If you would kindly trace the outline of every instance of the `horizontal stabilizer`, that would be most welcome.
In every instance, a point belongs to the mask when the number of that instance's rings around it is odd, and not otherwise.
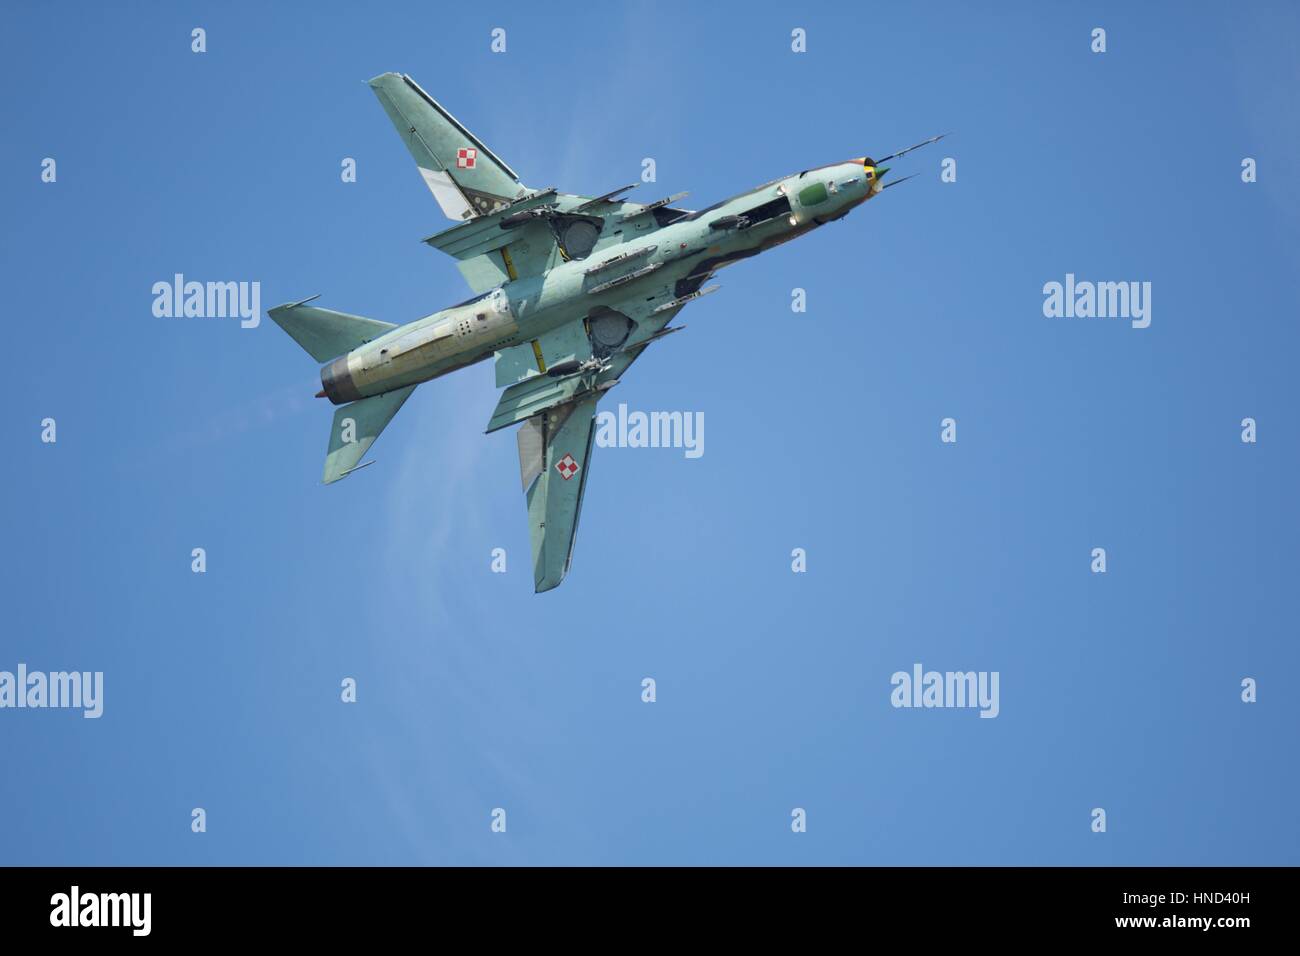
[[[396,327],[392,324],[308,305],[291,304],[278,306],[269,310],[268,315],[317,361],[324,362],[350,351]]]
[[[362,458],[416,387],[412,385],[397,390],[370,397],[338,407],[335,412],[322,481],[327,484],[335,482],[357,469]]]

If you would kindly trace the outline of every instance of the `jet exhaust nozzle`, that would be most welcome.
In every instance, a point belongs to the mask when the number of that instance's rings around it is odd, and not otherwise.
[[[353,380],[348,367],[348,356],[344,355],[323,366],[321,370],[322,389],[316,397],[327,397],[332,404],[341,405],[360,399],[361,395]]]

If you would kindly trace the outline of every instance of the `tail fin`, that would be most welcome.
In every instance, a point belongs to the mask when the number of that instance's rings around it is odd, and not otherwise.
[[[417,164],[422,177],[447,217],[455,221],[492,213],[528,191],[510,168],[405,74],[387,73],[371,79],[369,83]]]
[[[316,296],[301,302],[278,306],[269,310],[268,315],[317,361],[324,362],[350,351],[396,327],[392,324],[307,305]]]
[[[336,409],[331,431],[329,447],[324,467],[323,482],[327,484],[337,481],[357,469],[362,458],[416,387],[412,385],[397,390],[362,399]]]

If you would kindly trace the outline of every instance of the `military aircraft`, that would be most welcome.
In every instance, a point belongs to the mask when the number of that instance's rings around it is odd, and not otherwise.
[[[318,296],[270,309],[268,315],[323,366],[319,395],[337,406],[322,478],[328,485],[371,463],[361,459],[418,384],[492,357],[497,387],[504,389],[487,425],[488,433],[516,424],[522,485],[527,502],[536,592],[558,587],[569,569],[592,450],[596,404],[651,344],[680,329],[669,325],[684,305],[719,288],[706,284],[720,268],[772,248],[835,220],[899,181],[883,184],[883,163],[943,137],[932,138],[879,160],[863,157],[805,170],[696,211],[675,207],[685,192],[642,205],[622,198],[636,183],[592,197],[526,187],[505,163],[405,74],[387,73],[368,81],[445,215],[459,223],[423,241],[454,257],[474,297],[402,326],[308,305]]]

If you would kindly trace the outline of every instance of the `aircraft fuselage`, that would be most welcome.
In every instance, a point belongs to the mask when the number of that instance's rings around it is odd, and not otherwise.
[[[637,204],[627,203],[613,216],[621,216],[622,240],[601,247],[585,258],[562,262],[540,275],[512,280],[475,299],[440,311],[390,331],[322,367],[324,395],[338,405],[429,380],[487,358],[501,350],[527,342],[576,318],[626,301],[636,291],[651,308],[695,291],[706,277],[722,267],[757,254],[840,217],[881,190],[876,171],[859,159],[805,171],[770,183],[661,226]],[[620,262],[603,269],[601,264],[618,258]]]

